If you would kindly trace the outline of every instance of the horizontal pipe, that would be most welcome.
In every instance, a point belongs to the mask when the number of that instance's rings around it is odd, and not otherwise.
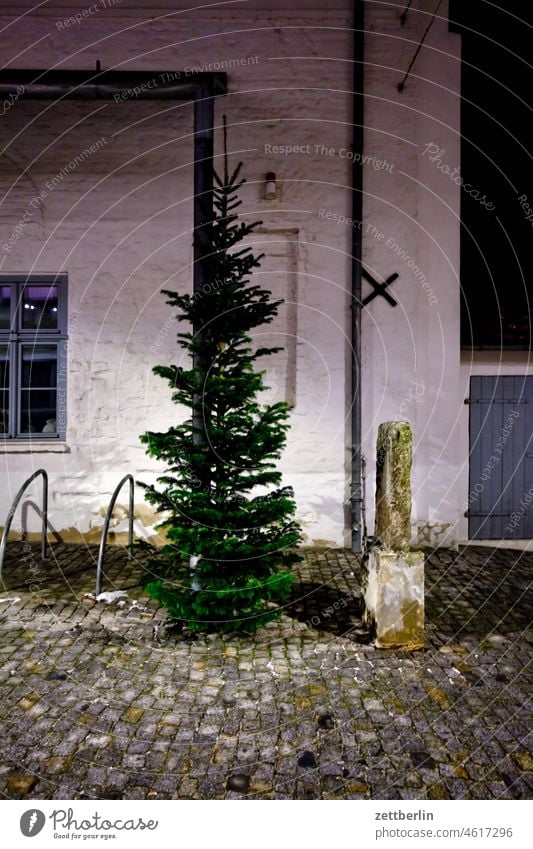
[[[197,98],[201,89],[207,84],[211,87],[215,95],[225,94],[227,90],[227,73],[200,73],[184,71],[85,71],[58,71],[18,69],[0,70],[0,96],[4,98],[11,96],[16,99],[100,99],[127,102],[131,100],[156,99],[168,99],[193,100]]]

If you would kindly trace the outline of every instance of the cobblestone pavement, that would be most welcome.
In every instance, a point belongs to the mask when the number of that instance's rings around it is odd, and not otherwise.
[[[139,569],[117,548],[108,549],[106,589],[127,589],[125,604],[97,604],[85,594],[94,588],[95,547],[57,545],[47,565],[14,543],[8,548],[4,591],[0,596],[0,708],[4,723],[0,790],[7,798],[154,798],[411,799],[532,798],[533,758],[528,742],[528,688],[531,682],[532,609],[526,594],[533,555],[497,549],[437,550],[428,555],[426,575],[427,649],[413,653],[374,649],[361,627],[358,561],[349,551],[308,551],[285,615],[253,636],[183,638],[165,636],[163,611],[152,604],[138,587]]]

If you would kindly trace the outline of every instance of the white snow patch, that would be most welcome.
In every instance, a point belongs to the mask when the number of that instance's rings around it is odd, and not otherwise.
[[[127,592],[120,590],[121,591],[108,592],[110,591],[103,592],[96,596],[96,602],[103,602],[107,604],[111,604],[120,600],[120,599],[127,598]]]

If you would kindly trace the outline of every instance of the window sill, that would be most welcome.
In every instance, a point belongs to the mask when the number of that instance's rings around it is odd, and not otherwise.
[[[65,442],[40,440],[17,441],[13,440],[5,441],[0,440],[0,454],[26,454],[49,453],[70,453],[70,448]]]

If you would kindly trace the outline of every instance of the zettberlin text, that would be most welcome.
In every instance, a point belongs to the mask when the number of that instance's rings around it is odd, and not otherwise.
[[[421,810],[413,812],[405,812],[401,810],[396,810],[392,811],[375,812],[375,821],[388,820],[409,820],[426,821],[434,819],[434,813]]]

